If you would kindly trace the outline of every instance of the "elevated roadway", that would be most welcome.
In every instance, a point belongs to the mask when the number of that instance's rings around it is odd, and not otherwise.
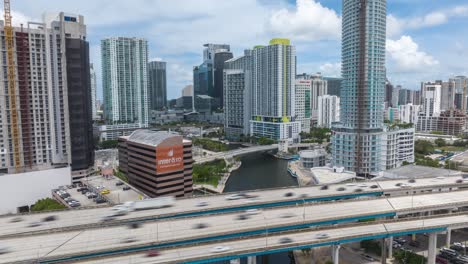
[[[224,213],[241,212],[248,209],[260,209],[290,206],[295,206],[299,204],[341,199],[364,198],[370,197],[408,195],[412,193],[428,193],[451,191],[468,187],[468,181],[464,181],[459,177],[443,177],[441,178],[434,178],[418,179],[412,183],[407,180],[396,180],[375,182],[339,184],[329,185],[327,189],[321,186],[316,186],[296,188],[286,188],[256,191],[248,192],[254,199],[225,200],[229,194],[198,197],[177,200],[175,206],[153,210],[136,211],[119,218],[115,224],[123,224],[136,221],[150,221],[177,218],[201,216]],[[56,231],[78,230],[84,227],[89,228],[100,228],[102,218],[112,213],[111,208],[97,208],[93,209],[70,210],[58,212],[32,214],[22,216],[23,221],[14,223],[10,222],[17,216],[10,216],[0,217],[0,237],[17,235]],[[50,214],[58,217],[58,221],[46,222],[39,226],[27,227],[32,222],[38,222]],[[196,205],[203,201],[207,206],[200,207]],[[288,192],[292,196],[285,196]]]
[[[281,234],[277,234],[261,237],[243,239],[241,242],[237,240],[220,243],[214,243],[164,250],[160,256],[153,258],[148,258],[141,252],[133,254],[107,258],[103,259],[98,259],[82,262],[88,264],[133,263],[133,264],[154,263],[208,263],[212,262],[282,252],[325,246],[336,245],[371,239],[387,238],[409,234],[441,232],[446,231],[448,228],[453,229],[468,227],[468,215],[457,215],[426,219],[422,219],[406,221],[394,221],[386,223],[364,224],[348,227],[320,230],[313,230]],[[229,250],[225,252],[212,252],[213,247],[218,245],[229,247]],[[281,243],[280,238],[289,237],[293,241],[290,243]],[[317,238],[317,234],[322,234],[324,233],[328,234],[328,238],[322,239]]]
[[[81,260],[91,257],[106,256],[114,254],[130,253],[153,248],[162,248],[195,244],[261,235],[269,235],[285,231],[292,231],[310,227],[329,226],[339,223],[353,222],[365,219],[378,218],[390,218],[408,214],[446,210],[468,206],[468,191],[452,192],[376,199],[372,200],[339,202],[319,204],[308,204],[264,210],[241,221],[236,213],[203,216],[191,218],[174,219],[146,223],[137,229],[129,229],[125,226],[119,226],[95,229],[85,229],[74,231],[2,239],[2,244],[11,248],[12,252],[2,256],[0,262],[47,260],[56,261]],[[122,243],[126,238],[133,238],[134,242]],[[200,224],[204,224],[205,228],[195,228]]]
[[[116,224],[123,224],[135,221],[150,221],[175,218],[201,216],[213,214],[238,212],[250,209],[260,209],[296,205],[298,204],[343,199],[365,198],[370,197],[406,195],[413,193],[439,192],[451,191],[468,187],[468,181],[464,181],[459,177],[443,177],[441,178],[432,178],[418,179],[412,183],[407,180],[395,180],[374,182],[339,184],[329,185],[327,189],[321,186],[316,186],[296,188],[283,188],[248,192],[255,199],[226,200],[228,194],[197,197],[177,200],[175,206],[153,210],[136,211],[120,218]],[[10,216],[0,217],[0,238],[7,236],[55,231],[78,230],[84,227],[89,228],[100,227],[102,218],[112,213],[111,208],[97,208],[91,209],[70,210],[58,212],[32,214],[22,216],[23,221],[14,223],[11,222],[16,216]],[[27,227],[32,222],[38,222],[50,214],[58,217],[58,221],[47,222],[35,227]],[[202,202],[206,203],[206,206],[200,207],[196,205]],[[288,192],[292,196],[285,196]]]

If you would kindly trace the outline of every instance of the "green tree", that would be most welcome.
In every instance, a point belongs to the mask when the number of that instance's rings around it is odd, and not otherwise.
[[[362,248],[364,248],[366,252],[376,254],[374,255],[381,256],[381,243],[373,240],[364,240],[360,242],[361,249]]]
[[[270,145],[275,143],[275,141],[271,139],[264,137],[260,137],[258,140],[258,144],[263,145]]]
[[[437,146],[437,147],[441,147],[446,146],[446,142],[445,140],[441,138],[437,138],[434,142]]]
[[[403,250],[396,250],[393,255],[398,264],[399,263],[404,264],[402,263],[409,264],[423,264],[427,263],[427,259],[423,256],[419,255],[409,251]]]
[[[415,153],[419,154],[426,155],[430,154],[434,152],[434,146],[430,141],[424,140],[416,140],[415,143]]]
[[[40,199],[34,204],[30,208],[32,212],[44,211],[57,210],[65,209],[67,207],[66,206],[62,204],[51,198],[43,198],[45,199]]]

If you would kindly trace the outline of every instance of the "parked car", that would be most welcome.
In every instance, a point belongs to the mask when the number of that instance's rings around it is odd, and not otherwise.
[[[115,184],[116,186],[120,186],[124,184],[124,183],[120,181]]]
[[[103,195],[108,194],[111,192],[107,189],[103,189],[103,191],[102,189],[100,193]]]
[[[369,261],[374,261],[374,258],[369,255],[365,254],[360,255],[363,256],[361,257]]]
[[[124,186],[123,189],[125,191],[132,189],[128,186]]]
[[[95,198],[94,200],[97,204],[106,203],[106,200],[102,198],[98,197],[99,198]]]

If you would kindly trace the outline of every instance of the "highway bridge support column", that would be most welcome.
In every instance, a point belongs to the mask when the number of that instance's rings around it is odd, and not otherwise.
[[[254,264],[258,263],[256,261],[256,256],[250,256],[248,257],[247,258],[247,264]]]
[[[437,234],[438,233],[432,232],[434,233],[429,233],[428,253],[428,264],[435,264],[436,256],[437,235]]]
[[[240,259],[232,259],[231,261],[230,259],[230,264],[240,264]]]
[[[332,259],[334,264],[339,264],[339,252],[341,245],[337,244],[339,245],[332,245]]]
[[[386,244],[387,240],[384,238],[382,238],[381,245],[381,262],[382,264],[386,264],[387,262],[387,242]]]
[[[389,237],[387,240],[388,254],[387,258],[388,257],[390,259],[394,258],[393,257],[393,237]]]
[[[446,232],[446,247],[449,248],[450,248],[451,242],[451,233],[452,231],[449,227]]]

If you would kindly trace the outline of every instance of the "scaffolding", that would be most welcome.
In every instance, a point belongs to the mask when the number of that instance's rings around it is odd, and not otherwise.
[[[14,40],[12,23],[12,19],[10,9],[10,0],[4,0],[4,12],[5,24],[4,28],[5,38],[5,45],[7,57],[7,69],[8,91],[8,96],[5,98],[7,99],[10,112],[10,116],[11,132],[13,153],[13,157],[14,165],[17,172],[21,166],[20,149],[20,140],[18,118],[18,109],[17,104],[15,68],[14,49]]]

